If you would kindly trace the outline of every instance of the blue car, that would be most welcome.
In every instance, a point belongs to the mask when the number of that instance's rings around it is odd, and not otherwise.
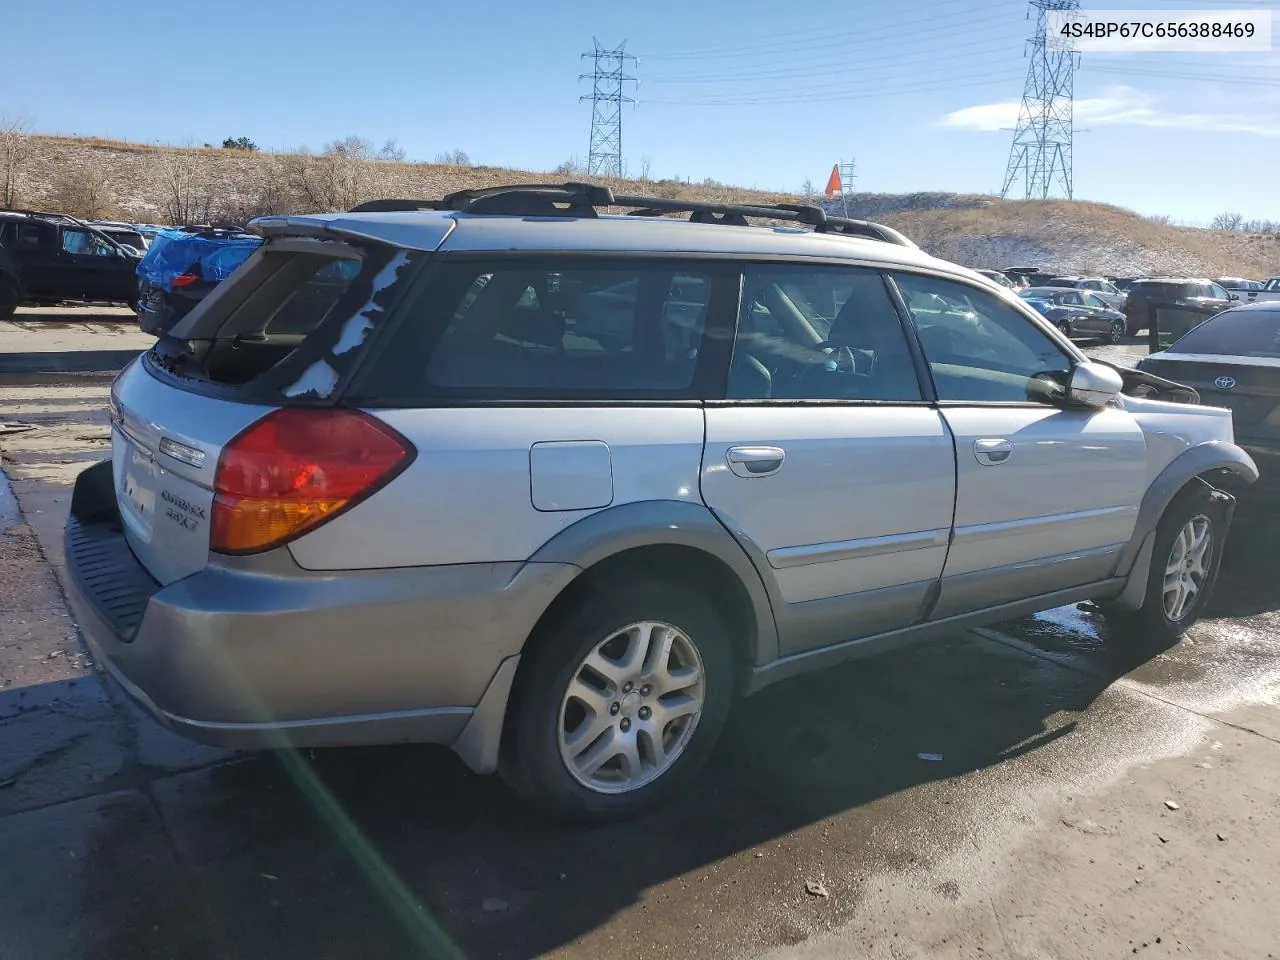
[[[141,330],[159,336],[166,332],[246,260],[262,242],[261,237],[237,231],[206,228],[173,228],[156,231],[145,256],[138,264],[139,292],[135,307]]]

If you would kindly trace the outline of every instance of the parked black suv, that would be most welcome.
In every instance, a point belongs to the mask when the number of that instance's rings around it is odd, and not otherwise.
[[[1135,337],[1142,329],[1155,330],[1158,313],[1162,313],[1181,329],[1221,312],[1239,300],[1239,296],[1230,293],[1218,284],[1206,279],[1159,278],[1137,280],[1129,288],[1125,305],[1127,334]]]
[[[139,260],[119,243],[91,225],[67,215],[28,211],[0,210],[0,245],[6,249],[16,271],[18,299],[0,297],[0,316],[9,316],[20,303],[51,304],[66,301],[116,303],[129,306],[137,294],[136,268]]]

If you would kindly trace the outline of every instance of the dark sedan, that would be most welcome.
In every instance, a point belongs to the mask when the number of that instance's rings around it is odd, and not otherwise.
[[[1110,307],[1096,295],[1086,290],[1056,287],[1031,287],[1019,292],[1020,296],[1069,337],[1098,337],[1109,343],[1117,343],[1125,334],[1125,314]]]
[[[1201,323],[1165,349],[1140,360],[1138,369],[1196,388],[1205,404],[1231,408],[1236,441],[1252,455],[1262,474],[1258,486],[1280,493],[1280,303],[1264,301],[1232,307]]]

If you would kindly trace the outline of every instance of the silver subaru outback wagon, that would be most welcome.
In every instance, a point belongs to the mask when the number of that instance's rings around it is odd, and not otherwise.
[[[1126,623],[1117,634],[1174,640],[1200,614],[1216,575],[1237,486],[1256,480],[1256,466],[1233,442],[1230,412],[1186,402],[1195,393],[1150,375],[1090,362],[1017,298],[971,271],[927,256],[894,230],[805,207],[755,208],[616,196],[602,186],[570,185],[473,190],[430,202],[379,201],[351,213],[260,218],[253,227],[266,241],[236,273],[119,376],[111,391],[112,457],[79,476],[66,535],[74,608],[101,665],[163,723],[197,740],[236,746],[347,745],[414,741],[447,744],[478,772],[500,771],[523,794],[556,814],[598,818],[633,813],[676,789],[707,760],[735,700],[777,680],[948,631],[1092,598]]]

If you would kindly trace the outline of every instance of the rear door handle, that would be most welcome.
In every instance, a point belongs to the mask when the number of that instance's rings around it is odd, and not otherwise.
[[[1013,451],[1013,443],[1004,439],[979,439],[974,441],[974,455],[979,463],[988,466],[997,466],[1008,462],[1011,458]]]
[[[781,448],[773,446],[733,446],[726,451],[726,461],[733,473],[744,478],[756,478],[771,475],[781,469],[785,459],[785,451]]]

